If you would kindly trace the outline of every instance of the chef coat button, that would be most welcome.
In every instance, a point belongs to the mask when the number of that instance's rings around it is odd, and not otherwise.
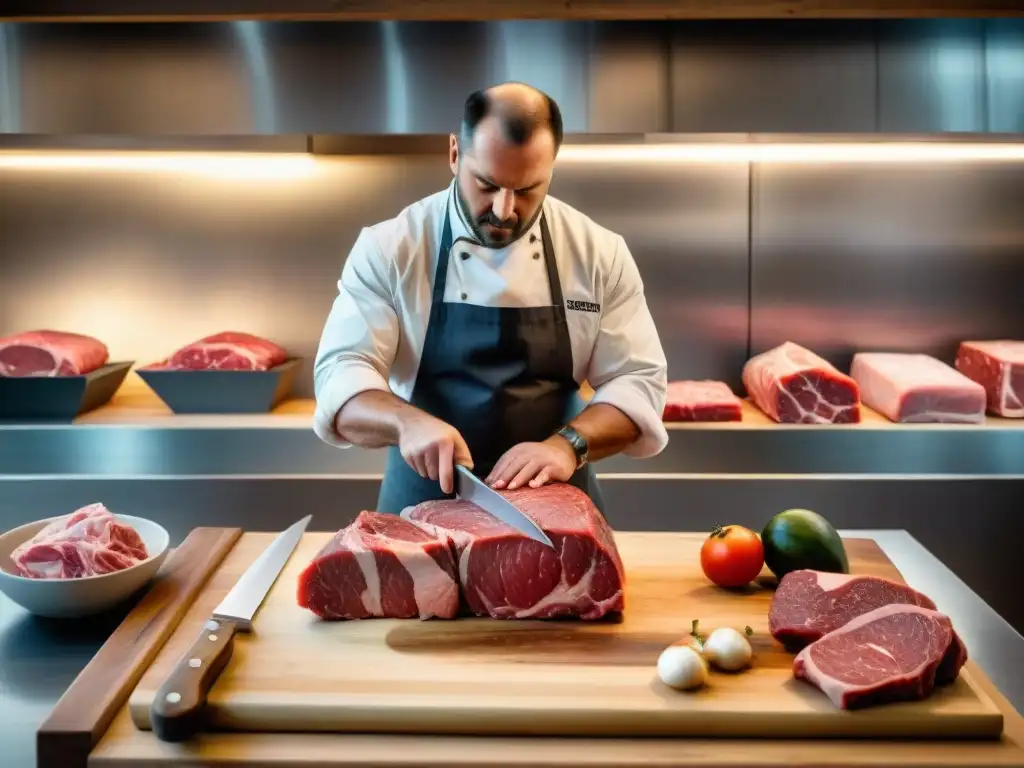
[[[533,255],[533,259],[535,260],[539,260],[540,258],[540,253],[534,253]]]
[[[538,239],[536,234],[531,232],[530,237],[530,243],[534,242]]]
[[[467,252],[462,252],[460,257],[464,260],[467,260],[470,256],[471,255]]]
[[[467,293],[463,293],[462,292],[461,297],[465,301],[468,297]]]

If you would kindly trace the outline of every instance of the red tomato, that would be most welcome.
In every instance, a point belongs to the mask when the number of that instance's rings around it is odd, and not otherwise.
[[[744,586],[754,580],[760,572],[764,563],[764,550],[761,540],[756,533],[745,527],[733,525],[724,528],[716,527],[703,545],[701,551],[701,566],[706,576],[715,584],[722,587],[739,587]]]

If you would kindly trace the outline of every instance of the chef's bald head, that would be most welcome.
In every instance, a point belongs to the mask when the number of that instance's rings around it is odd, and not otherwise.
[[[525,234],[537,220],[550,183],[554,162],[563,137],[561,112],[552,98],[532,87],[521,83],[509,82],[475,92],[467,98],[459,134],[450,136],[450,166],[457,179],[460,210],[467,225],[481,243],[490,247],[504,247]]]

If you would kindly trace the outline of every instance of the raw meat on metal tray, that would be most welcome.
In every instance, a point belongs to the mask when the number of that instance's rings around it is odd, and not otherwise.
[[[851,619],[885,605],[894,604],[909,604],[935,609],[935,604],[929,597],[906,585],[877,576],[831,573],[804,569],[790,572],[783,576],[773,594],[769,610],[769,632],[778,640],[790,648],[803,646],[848,623]]]
[[[298,604],[324,619],[407,618],[455,618],[459,609],[459,591],[450,540],[443,536],[436,536],[396,515],[362,511],[350,525],[336,533],[298,577]]]
[[[101,503],[95,503],[78,509],[72,514],[49,523],[30,540],[18,546],[11,555],[20,575],[28,578],[43,579],[71,579],[104,574],[125,569],[141,562],[149,557],[144,541],[131,526],[121,522]]]
[[[755,405],[771,418],[780,423],[858,423],[860,419],[860,395],[857,383],[820,356],[792,342],[785,343],[753,357],[744,366],[742,378],[747,391]]]
[[[51,330],[39,330],[19,333],[0,339],[0,377],[47,377],[84,375],[100,368],[107,363],[109,353],[105,344],[96,338],[81,334]]]
[[[1024,418],[1024,341],[1004,340],[966,341],[961,343],[955,362],[956,369],[985,388],[988,413],[1009,418]]]
[[[936,687],[954,682],[967,658],[967,651],[954,629],[948,616],[926,607],[904,604],[888,604],[859,616],[804,648],[794,659],[793,674],[820,689],[838,708],[855,709],[891,702],[923,699],[931,695]]]
[[[986,395],[984,387],[936,358],[922,354],[877,352],[855,354],[851,367],[851,375],[859,386],[863,404],[879,412],[894,422],[979,423],[985,421]]]
[[[742,402],[724,382],[712,380],[683,380],[670,382],[667,389],[667,397],[662,420],[669,422],[684,421],[713,422],[742,420]]]
[[[264,371],[285,363],[288,351],[271,341],[248,333],[228,331],[204,337],[177,350],[164,362],[153,367],[183,370],[225,370]]]
[[[403,511],[402,515],[440,536],[448,535],[454,544],[464,604],[472,614],[505,619],[572,617],[590,620],[624,609],[625,572],[609,525],[585,492],[566,483],[552,483],[541,487],[501,491],[504,496],[546,532],[555,549],[528,537],[471,502],[457,499],[425,502]]]

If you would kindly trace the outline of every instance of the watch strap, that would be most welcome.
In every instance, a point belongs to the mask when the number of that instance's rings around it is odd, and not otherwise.
[[[572,448],[576,456],[577,461],[576,470],[581,468],[588,462],[588,445],[586,440],[573,428],[569,426],[563,426],[556,433],[568,441]]]

